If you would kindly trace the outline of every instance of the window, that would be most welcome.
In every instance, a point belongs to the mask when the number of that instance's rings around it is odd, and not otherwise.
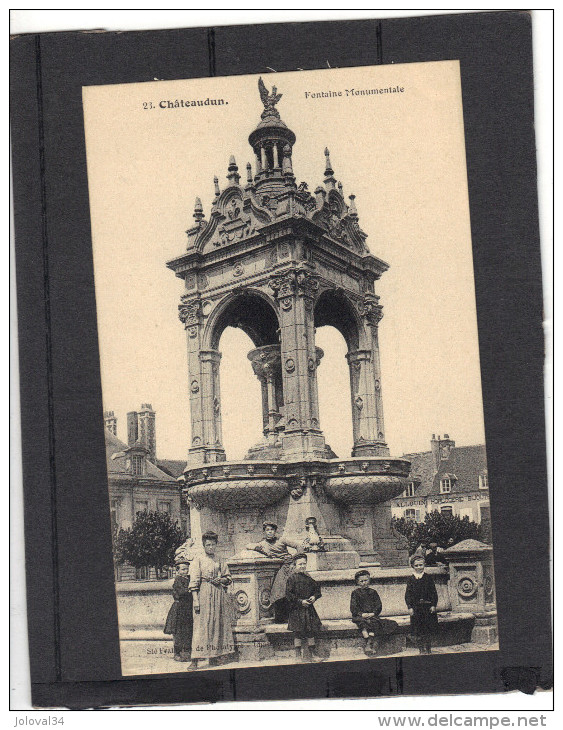
[[[148,501],[136,501],[135,504],[135,514],[138,515],[139,513],[148,511]]]
[[[480,475],[479,476],[479,489],[488,489],[488,473],[489,472],[485,471]]]
[[[131,469],[133,475],[144,475],[144,456],[137,454],[133,454],[131,460]]]
[[[440,510],[442,515],[449,516],[447,515],[452,516],[453,514],[453,509],[451,505],[446,505],[448,506],[442,506]]]
[[[160,512],[170,514],[171,512],[171,503],[168,501],[158,501],[157,504],[157,511]]]
[[[405,496],[408,497],[413,497],[415,493],[415,484],[414,482],[410,482],[407,486],[406,490],[405,491]]]
[[[451,478],[445,478],[440,480],[440,493],[450,493],[451,491],[452,486],[452,482]]]
[[[405,519],[417,521],[417,522],[420,521],[420,510],[417,510],[409,508],[404,511],[404,515]]]

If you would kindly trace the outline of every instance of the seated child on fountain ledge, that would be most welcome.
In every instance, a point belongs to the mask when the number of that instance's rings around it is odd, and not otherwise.
[[[382,609],[382,602],[377,591],[369,587],[371,577],[369,571],[364,569],[357,572],[354,577],[357,587],[352,591],[350,603],[350,611],[352,615],[352,620],[358,627],[365,641],[364,653],[369,656],[376,655],[378,647],[378,638],[393,631],[396,626],[396,622],[379,619]]]

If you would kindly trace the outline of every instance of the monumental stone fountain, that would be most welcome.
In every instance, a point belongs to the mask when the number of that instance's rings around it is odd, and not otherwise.
[[[324,183],[311,192],[306,183],[297,184],[291,157],[296,135],[284,124],[276,107],[281,97],[274,88],[270,95],[260,79],[259,85],[263,108],[260,121],[248,137],[255,165],[247,164],[243,181],[234,157],[230,157],[226,185],[221,189],[215,177],[215,195],[208,218],[197,198],[185,253],[166,264],[185,282],[178,315],[186,330],[191,418],[191,442],[183,479],[185,497],[190,507],[191,535],[197,541],[206,530],[218,532],[220,554],[229,560],[234,583],[239,648],[248,658],[268,656],[268,641],[264,641],[264,627],[274,620],[268,592],[279,563],[245,550],[246,544],[261,540],[263,520],[277,522],[283,535],[299,541],[305,538],[305,519],[314,517],[325,549],[311,554],[308,566],[329,600],[317,603],[321,619],[349,618],[348,602],[354,573],[361,564],[382,571],[393,566],[405,572],[407,552],[391,528],[390,500],[404,491],[411,463],[390,456],[385,436],[378,331],[383,312],[375,285],[389,265],[369,251],[359,221],[354,194],[345,199],[342,184],[336,180],[328,149],[324,149]],[[262,392],[263,439],[240,461],[228,461],[222,442],[219,340],[227,326],[240,327],[255,344],[248,357]],[[315,345],[315,329],[329,324],[341,332],[347,344],[354,445],[349,457],[338,458],[325,443],[318,405],[317,371],[322,365],[323,351]],[[394,601],[402,606],[405,576],[397,582],[397,575],[388,584]],[[442,594],[448,594],[445,576]]]

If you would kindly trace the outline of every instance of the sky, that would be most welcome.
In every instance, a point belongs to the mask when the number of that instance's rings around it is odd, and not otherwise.
[[[329,146],[335,177],[343,183],[345,196],[355,193],[360,223],[372,253],[391,265],[375,287],[385,311],[380,327],[382,387],[387,442],[393,455],[429,449],[430,435],[447,433],[460,445],[484,443],[484,434],[459,69],[457,61],[297,72],[263,76],[268,89],[274,82],[283,96],[277,107],[283,120],[297,136],[292,162],[298,182],[305,180],[313,191],[323,180],[325,147]],[[191,439],[185,333],[176,315],[183,284],[164,264],[184,251],[196,196],[200,197],[208,218],[215,174],[224,187],[229,157],[234,154],[242,174],[253,155],[247,140],[262,111],[255,75],[88,87],[83,90],[104,409],[115,410],[120,438],[126,439],[126,413],[148,402],[156,409],[157,457],[184,459]],[[222,336],[221,390],[224,445],[229,459],[238,459],[261,438],[260,388],[246,355],[253,345],[243,332],[228,328]],[[326,352],[318,371],[321,429],[338,456],[349,456],[352,445],[351,411],[345,343],[339,333],[327,327],[317,330],[317,344]],[[161,110],[160,100],[224,98],[228,105]],[[385,95],[346,95],[346,89],[370,89],[400,85],[405,92]],[[304,94],[342,90],[342,97],[312,98]]]

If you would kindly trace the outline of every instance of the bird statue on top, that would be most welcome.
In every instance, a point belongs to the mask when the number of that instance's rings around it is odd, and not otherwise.
[[[282,98],[282,94],[277,94],[277,86],[272,86],[272,92],[270,95],[261,77],[258,79],[258,85],[261,99],[264,106],[264,111],[260,117],[265,118],[271,116],[279,117],[279,113],[275,107],[278,102]]]

